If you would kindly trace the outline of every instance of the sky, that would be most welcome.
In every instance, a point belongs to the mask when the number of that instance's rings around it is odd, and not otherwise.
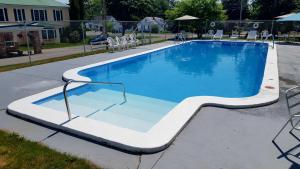
[[[55,0],[61,2],[65,4],[66,4],[70,1],[68,0]]]

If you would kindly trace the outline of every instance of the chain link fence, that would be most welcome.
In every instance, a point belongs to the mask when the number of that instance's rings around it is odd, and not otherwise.
[[[149,17],[141,21],[118,21],[113,18],[105,21],[99,20],[47,22],[6,22],[0,25],[0,66],[27,63],[31,64],[32,62],[49,59],[65,57],[69,58],[99,53],[107,50],[107,46],[106,37],[121,37],[125,35],[135,34],[140,43],[139,45],[143,45],[161,42],[169,40],[176,40],[177,33],[182,32],[186,37],[186,39],[208,39],[218,30],[223,30],[223,39],[230,38],[234,32],[238,32],[238,38],[243,39],[247,36],[248,31],[252,30],[256,30],[259,34],[264,31],[273,34],[278,41],[285,41],[300,42],[300,22],[295,22],[257,21],[203,21],[199,20],[179,21],[167,21],[157,18]]]

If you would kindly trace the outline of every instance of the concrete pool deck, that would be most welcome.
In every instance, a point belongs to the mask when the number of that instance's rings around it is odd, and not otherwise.
[[[0,129],[3,129],[15,132],[29,139],[43,143],[56,150],[73,154],[77,156],[85,158],[105,168],[199,168],[244,168],[248,169],[257,168],[299,168],[300,160],[292,155],[298,156],[300,151],[299,146],[299,140],[295,139],[286,129],[279,137],[276,141],[277,147],[270,141],[288,117],[285,105],[285,101],[281,95],[279,102],[271,105],[258,108],[246,109],[227,109],[211,107],[205,107],[201,109],[184,129],[177,137],[170,147],[163,151],[155,154],[143,155],[135,155],[122,152],[43,127],[6,114],[6,106],[12,101],[62,85],[63,83],[61,79],[63,72],[72,68],[126,55],[156,48],[173,43],[171,42],[164,42],[164,43],[138,47],[138,48],[115,53],[108,53],[74,59],[26,68],[16,70],[8,72],[0,73],[1,84],[0,89],[1,94],[0,101]],[[281,89],[285,89],[297,83],[300,84],[300,53],[299,55],[300,46],[284,45],[277,45]],[[296,130],[295,135],[300,137]]]

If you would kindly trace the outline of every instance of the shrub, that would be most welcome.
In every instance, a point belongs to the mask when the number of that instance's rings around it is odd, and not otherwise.
[[[76,43],[81,41],[80,34],[77,30],[75,30],[69,33],[69,41],[72,43]]]
[[[151,28],[151,32],[154,33],[159,33],[159,26],[157,25],[152,25]]]

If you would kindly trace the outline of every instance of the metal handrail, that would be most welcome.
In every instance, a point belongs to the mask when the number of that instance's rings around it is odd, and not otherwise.
[[[267,39],[270,37],[272,37],[272,47],[274,50],[275,44],[275,38],[273,34],[268,34],[270,35],[267,35],[265,39],[263,41],[269,40]]]
[[[274,49],[275,45],[275,39],[273,34],[271,34],[273,44],[272,48]]]
[[[125,104],[123,103],[127,102],[126,92],[125,85],[123,83],[119,82],[102,82],[88,81],[74,80],[71,80],[67,81],[63,88],[64,99],[65,101],[67,111],[69,120],[71,120],[72,119],[69,105],[67,94],[67,88],[69,84],[74,83],[81,83],[94,84],[111,85],[118,85],[122,86],[123,91],[123,95],[124,101],[121,103],[119,104]]]

